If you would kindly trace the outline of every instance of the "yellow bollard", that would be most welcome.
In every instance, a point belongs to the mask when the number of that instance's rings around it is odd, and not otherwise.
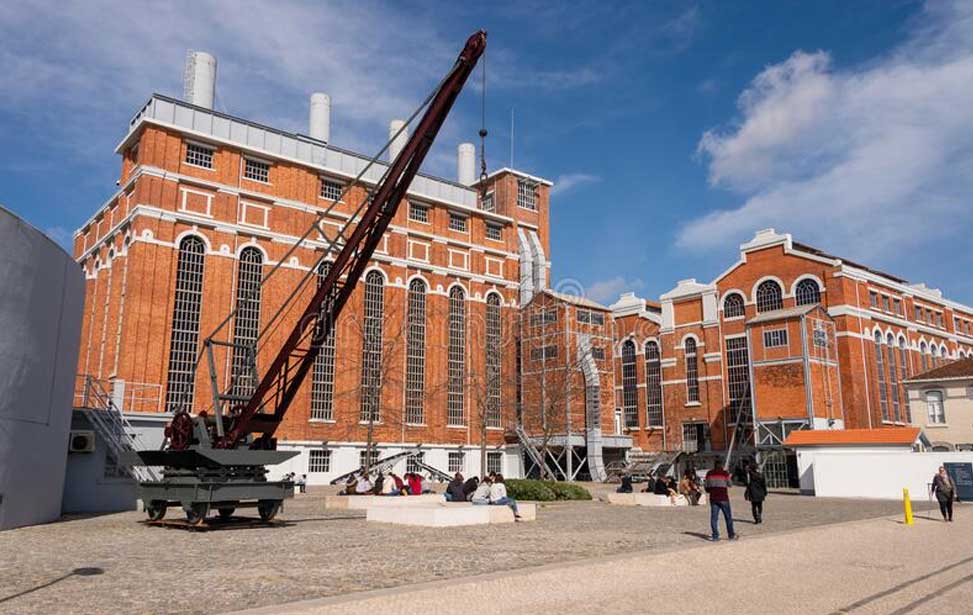
[[[910,497],[908,488],[903,488],[903,499],[905,520],[905,524],[910,526],[914,524]]]

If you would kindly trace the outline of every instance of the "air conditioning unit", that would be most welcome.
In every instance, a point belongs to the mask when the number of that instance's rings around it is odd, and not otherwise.
[[[94,431],[86,430],[74,430],[70,432],[69,449],[69,453],[92,453],[95,449],[95,435]]]

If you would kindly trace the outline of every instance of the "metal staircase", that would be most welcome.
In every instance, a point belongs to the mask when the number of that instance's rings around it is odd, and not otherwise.
[[[684,453],[683,451],[667,451],[653,452],[631,451],[627,461],[609,464],[607,468],[608,482],[618,482],[622,476],[628,475],[638,482],[646,480],[651,476],[668,473],[670,469]]]
[[[109,448],[109,452],[123,469],[139,482],[158,480],[162,477],[156,468],[148,466],[128,466],[122,463],[125,453],[148,449],[136,431],[128,421],[100,382],[91,376],[84,376],[84,385],[81,403],[81,409],[94,429]]]
[[[418,444],[414,450],[403,451],[377,460],[368,467],[368,474],[377,473],[388,474],[397,463],[402,460],[420,453]],[[348,479],[353,477],[358,478],[365,474],[365,467],[359,467],[352,471],[341,475],[331,480],[329,484],[336,485],[345,483]]]
[[[553,480],[548,469],[541,453],[534,445],[531,441],[529,436],[524,430],[522,425],[518,423],[513,430],[522,449],[527,455],[529,459],[538,470],[542,479],[546,477]],[[528,476],[531,468],[525,468],[524,476]]]

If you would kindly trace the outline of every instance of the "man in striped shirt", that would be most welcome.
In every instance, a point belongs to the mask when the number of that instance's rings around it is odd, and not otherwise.
[[[719,531],[719,517],[721,511],[723,515],[729,540],[736,540],[729,497],[729,489],[731,485],[731,478],[728,472],[722,466],[721,459],[717,458],[714,463],[714,468],[706,473],[704,486],[709,497],[711,512],[711,541],[718,541],[720,536]]]

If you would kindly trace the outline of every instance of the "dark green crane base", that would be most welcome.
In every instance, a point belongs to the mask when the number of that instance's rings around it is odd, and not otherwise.
[[[124,461],[132,465],[163,466],[164,470],[162,480],[139,482],[138,492],[150,521],[160,521],[169,507],[182,507],[189,524],[201,524],[212,511],[217,511],[221,518],[230,518],[238,508],[257,508],[260,518],[265,522],[273,519],[279,511],[284,499],[293,497],[294,481],[268,481],[266,466],[278,464],[300,454],[296,451],[233,449],[216,449],[205,447],[192,447],[182,450],[137,451],[129,454]]]

